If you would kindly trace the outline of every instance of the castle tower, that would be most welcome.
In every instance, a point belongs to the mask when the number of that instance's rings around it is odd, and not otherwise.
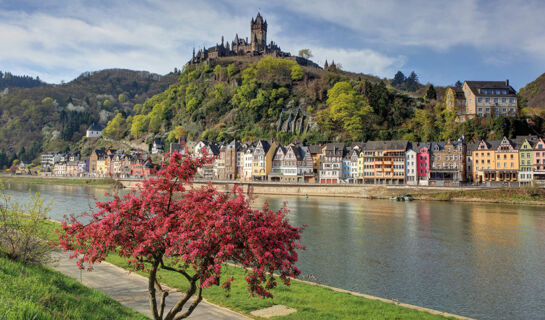
[[[267,23],[262,17],[258,11],[255,21],[252,17],[251,24],[251,30],[252,48],[257,51],[261,51],[265,49],[266,45]],[[254,40],[256,38],[256,44],[254,45]]]

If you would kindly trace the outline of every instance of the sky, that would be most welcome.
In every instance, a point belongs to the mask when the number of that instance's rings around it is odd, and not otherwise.
[[[296,55],[301,48],[311,49],[314,61],[321,65],[327,60],[341,64],[344,70],[391,78],[399,69],[407,75],[414,70],[422,83],[438,85],[452,85],[458,80],[508,80],[518,90],[545,72],[545,25],[541,22],[545,11],[545,0],[501,0],[489,1],[467,0],[448,1],[412,0],[401,1],[387,0],[312,0],[277,0],[273,1],[235,0],[196,1],[176,0],[102,0],[88,1],[78,0],[62,1],[0,0],[0,70],[39,77],[46,82],[55,83],[72,80],[83,72],[112,68],[125,68],[165,74],[184,65],[191,56],[193,49],[211,46],[221,41],[221,35],[230,42],[238,32],[239,37],[250,37],[250,21],[259,11],[268,23],[267,39],[275,41],[282,49]]]

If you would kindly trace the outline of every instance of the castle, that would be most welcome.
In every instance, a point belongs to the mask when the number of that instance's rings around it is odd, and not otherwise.
[[[196,64],[202,62],[210,62],[220,57],[237,56],[264,56],[285,57],[289,57],[291,53],[283,52],[277,44],[272,41],[267,45],[267,21],[258,13],[255,19],[253,17],[250,24],[251,34],[251,41],[248,41],[248,38],[239,38],[237,33],[231,44],[228,42],[224,42],[224,37],[221,38],[221,43],[207,49],[204,48],[195,53],[195,49],[193,49],[193,55],[188,64]]]

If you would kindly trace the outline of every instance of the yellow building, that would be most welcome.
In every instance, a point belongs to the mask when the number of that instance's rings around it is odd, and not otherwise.
[[[496,150],[495,154],[496,158],[496,181],[505,182],[511,182],[518,181],[519,160],[519,156],[518,149],[516,145],[516,142],[511,140],[504,137]]]
[[[108,156],[105,157],[100,159],[99,158],[96,162],[96,175],[99,176],[107,176],[109,173],[110,160]]]
[[[473,165],[473,181],[480,183],[483,182],[512,182],[517,181],[519,166],[518,150],[514,141],[505,137],[501,140],[487,141],[481,140],[476,150],[472,151]]]
[[[271,146],[267,141],[259,140],[256,144],[253,155],[252,169],[252,173],[251,175],[253,180],[266,181],[268,176],[272,169],[272,162],[275,151],[277,147],[277,144],[273,142]]]

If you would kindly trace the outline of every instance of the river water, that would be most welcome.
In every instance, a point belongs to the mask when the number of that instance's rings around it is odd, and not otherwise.
[[[308,248],[301,252],[298,266],[303,272],[303,279],[407,303],[480,319],[545,319],[545,207],[465,203],[431,202],[420,201],[404,202],[380,200],[279,197],[262,196],[256,200],[256,206],[267,200],[273,208],[278,208],[286,201],[290,210],[289,219],[293,225],[307,225],[301,241]],[[23,201],[28,199],[29,191],[40,192],[44,199],[54,199],[54,208],[50,214],[51,218],[59,220],[66,214],[89,210],[94,198],[103,199],[107,189],[97,187],[33,185],[9,182],[6,187],[14,200]]]

